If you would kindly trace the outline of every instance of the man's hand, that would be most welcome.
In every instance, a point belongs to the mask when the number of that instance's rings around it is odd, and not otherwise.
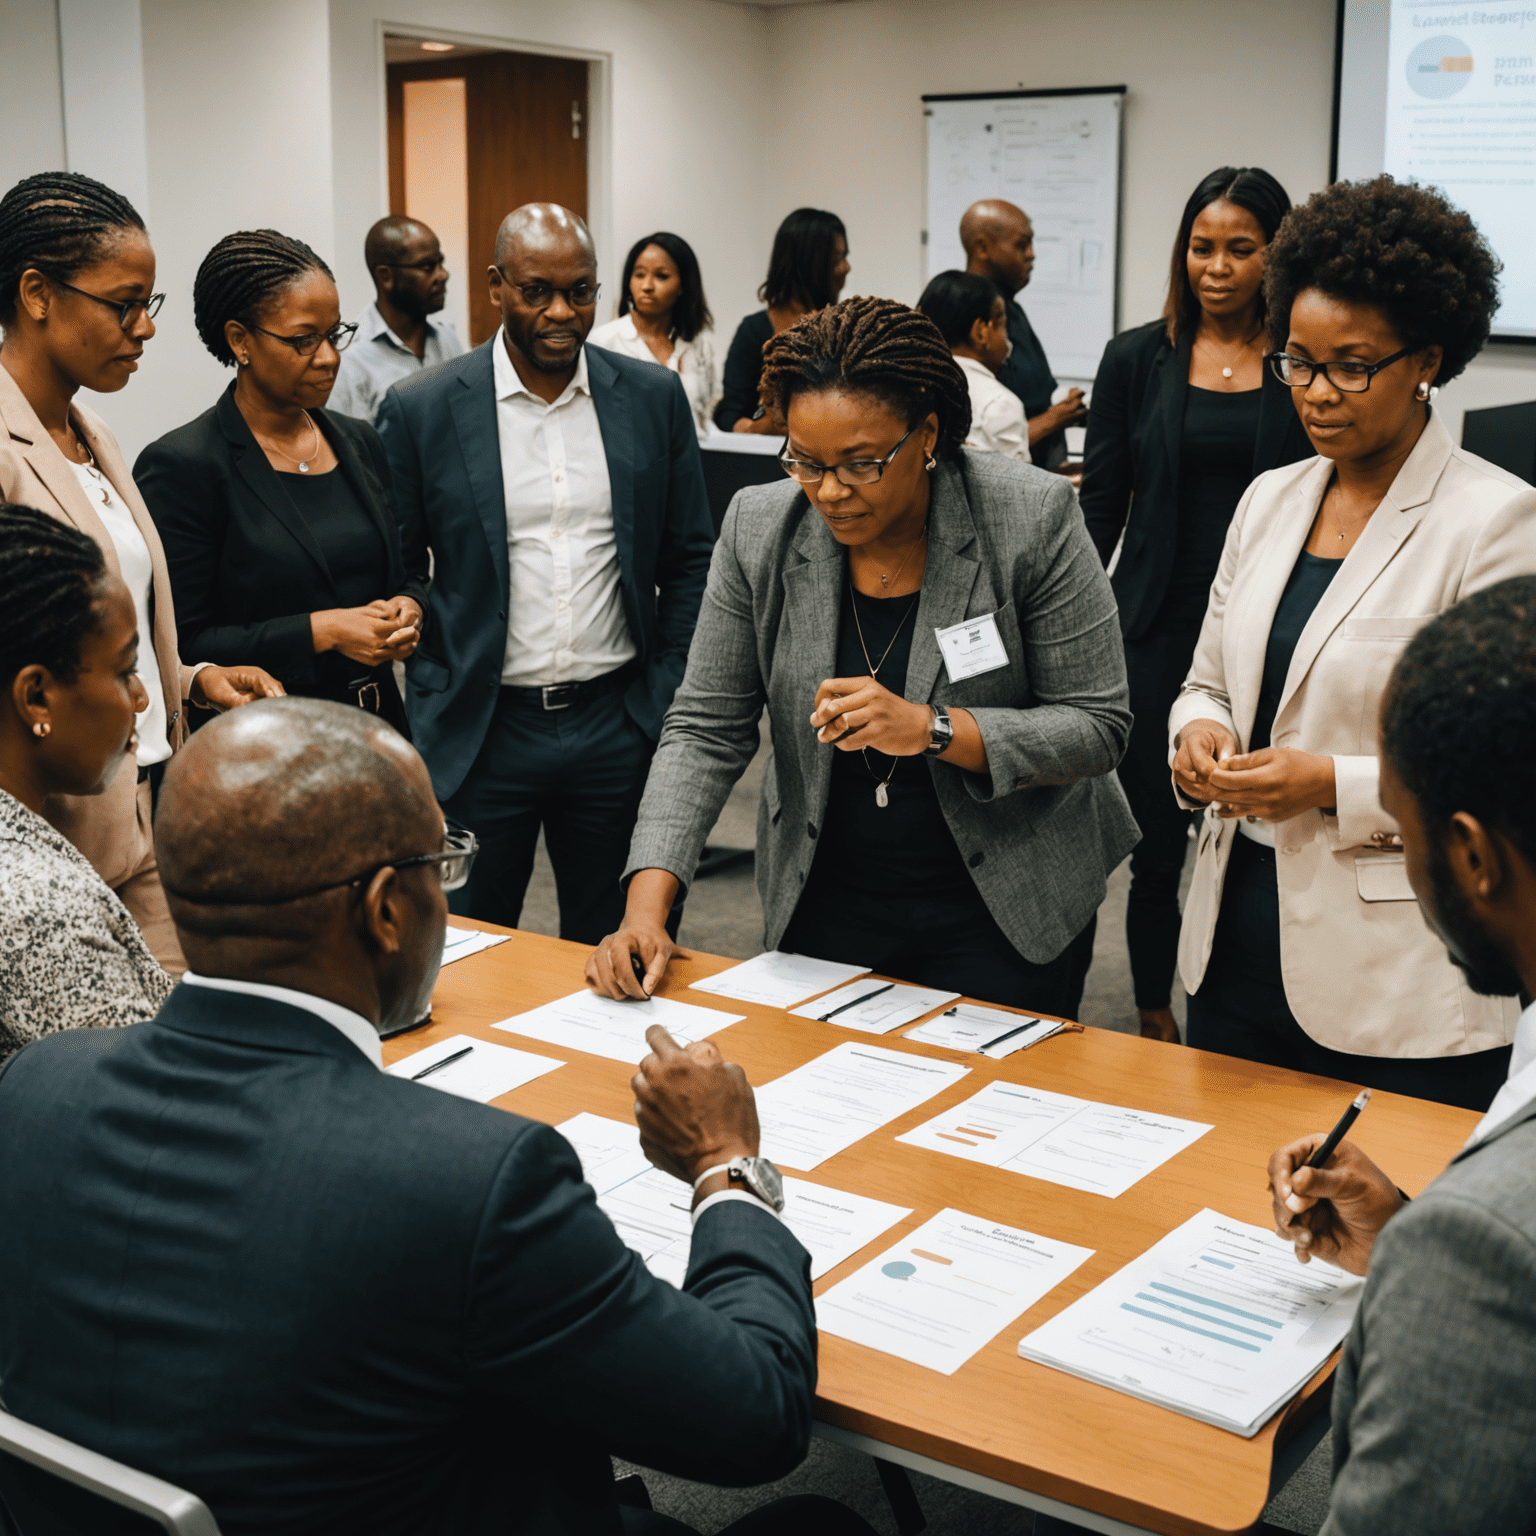
[[[285,697],[285,691],[280,683],[264,670],[254,667],[222,667],[210,665],[201,668],[194,677],[190,689],[191,702],[201,707],[224,712],[264,698]]]
[[[1289,748],[1271,747],[1225,759],[1209,774],[1208,784],[1219,804],[1218,814],[1227,820],[1251,815],[1267,822],[1284,821],[1313,808],[1333,808],[1337,798],[1333,758]]]
[[[662,1025],[652,1025],[645,1034],[651,1049],[632,1079],[636,1119],[643,1151],[655,1166],[692,1185],[702,1172],[740,1156],[757,1157],[760,1137],[753,1091],[739,1065],[725,1062],[714,1043],[708,1039],[680,1048]]]
[[[1315,1256],[1355,1274],[1365,1275],[1376,1236],[1405,1201],[1393,1182],[1350,1141],[1341,1141],[1325,1167],[1313,1170],[1304,1165],[1326,1138],[1325,1133],[1316,1133],[1281,1148],[1269,1159],[1268,1170],[1277,1235],[1293,1244],[1299,1261],[1305,1263]]]
[[[1084,393],[1081,388],[1073,387],[1062,400],[1052,405],[1047,413],[1053,420],[1052,431],[1078,425],[1086,420],[1088,412],[1087,406],[1083,403]]]
[[[1236,754],[1237,742],[1229,729],[1219,722],[1203,718],[1191,722],[1179,732],[1172,771],[1178,788],[1187,798],[1203,804],[1221,798],[1210,784],[1211,775],[1222,761]]]
[[[886,689],[872,677],[825,680],[818,689],[810,724],[817,729],[817,740],[848,752],[870,747],[892,756],[916,756],[925,751],[932,739],[933,712],[928,705],[910,702]]]

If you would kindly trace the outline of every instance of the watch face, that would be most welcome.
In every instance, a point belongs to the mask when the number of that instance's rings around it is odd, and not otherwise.
[[[777,1211],[781,1211],[784,1204],[782,1178],[775,1165],[765,1158],[740,1158],[731,1165],[731,1172],[738,1173],[750,1190]]]

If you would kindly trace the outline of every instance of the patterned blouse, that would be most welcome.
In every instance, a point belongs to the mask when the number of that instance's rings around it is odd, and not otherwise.
[[[150,953],[131,915],[82,854],[57,829],[0,789],[0,1064],[29,1042],[48,1032],[73,1028],[122,1026],[154,1017],[176,984]]]

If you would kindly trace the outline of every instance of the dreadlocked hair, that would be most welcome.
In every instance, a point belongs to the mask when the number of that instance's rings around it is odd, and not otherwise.
[[[208,350],[224,366],[236,365],[225,334],[226,322],[233,320],[249,327],[279,293],[313,270],[333,279],[331,269],[309,245],[270,229],[236,232],[219,241],[202,261],[194,281],[193,295],[195,327]]]
[[[63,682],[72,682],[78,673],[81,640],[95,631],[99,618],[96,607],[106,567],[101,548],[87,535],[29,506],[0,503],[0,589],[7,597],[0,609],[0,682],[7,686],[24,667],[41,664]]]
[[[763,348],[764,365],[758,393],[763,407],[785,416],[795,394],[837,391],[871,397],[894,407],[913,425],[933,411],[940,423],[936,455],[956,458],[971,426],[971,405],[966,379],[937,325],[925,314],[894,301],[859,296],[816,311],[772,338]]]
[[[48,172],[21,179],[0,200],[0,324],[10,325],[15,319],[21,277],[29,268],[65,282],[108,255],[123,229],[144,229],[143,219],[125,197],[99,182],[78,173]]]

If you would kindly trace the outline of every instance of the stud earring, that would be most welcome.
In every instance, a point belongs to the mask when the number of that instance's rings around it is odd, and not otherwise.
[[[1416,398],[1422,402],[1426,402],[1438,395],[1438,386],[1433,386],[1421,381],[1416,390]]]
[[[46,722],[35,722],[32,728],[34,735],[40,739],[44,738],[51,732],[51,725]]]
[[[249,361],[248,356],[243,356],[238,359],[241,366],[249,366]]]

